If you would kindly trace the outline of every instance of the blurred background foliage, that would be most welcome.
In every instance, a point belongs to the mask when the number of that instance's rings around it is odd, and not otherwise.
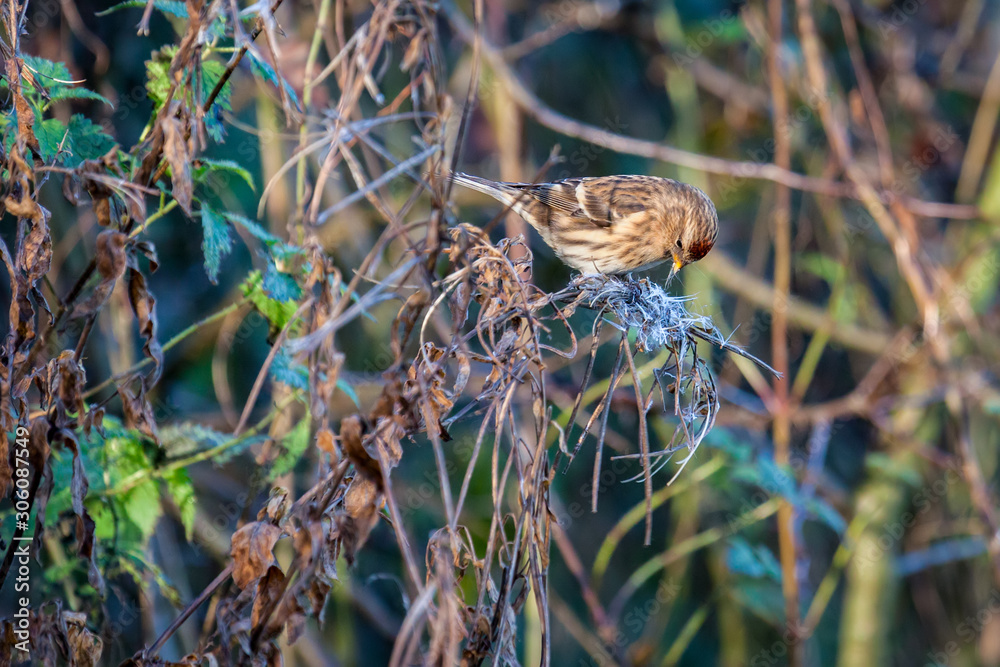
[[[548,583],[553,665],[1000,664],[1000,549],[997,520],[1000,339],[1000,162],[994,131],[1000,105],[1000,5],[982,0],[852,0],[777,2],[561,0],[552,2],[486,0],[482,29],[489,49],[507,62],[502,72],[485,57],[460,169],[504,181],[638,172],[675,178],[703,187],[718,205],[722,227],[716,250],[671,286],[753,353],[788,373],[772,386],[755,369],[709,349],[725,404],[714,431],[673,486],[664,472],[655,477],[652,545],[642,545],[643,492],[634,462],[609,458],[634,451],[638,420],[630,394],[613,402],[595,512],[591,513],[593,446],[553,477],[549,501],[555,528]],[[297,287],[283,264],[296,262],[294,182],[275,177],[299,139],[281,108],[306,107],[311,127],[322,126],[338,92],[317,86],[305,102],[303,78],[322,2],[285,1],[277,12],[280,60],[245,59],[208,117],[209,147],[191,168],[201,219],[165,205],[143,236],[156,245],[160,269],[147,278],[156,303],[166,363],[151,398],[159,442],[121,424],[118,399],[108,402],[103,435],[91,432],[81,450],[90,483],[87,501],[101,547],[95,558],[108,588],[101,594],[72,546],[71,456],[58,452],[35,599],[86,612],[90,628],[105,641],[102,664],[115,664],[152,642],[229,561],[230,535],[266,504],[273,483],[297,495],[315,483],[318,457],[305,417],[287,425],[277,442],[264,431],[231,435],[277,333],[296,310]],[[94,91],[36,98],[42,159],[66,166],[142,140],[166,88],[172,46],[183,32],[183,3],[159,2],[146,36],[134,33],[145,2],[118,9],[86,1],[29,3],[22,50],[37,57],[33,71]],[[398,545],[387,521],[380,521],[350,568],[343,562],[321,625],[311,620],[303,636],[282,651],[286,665],[386,665],[408,606]],[[391,362],[390,327],[399,303],[374,305],[337,338],[346,358],[330,413],[335,420],[375,401]],[[445,518],[432,446],[419,438],[407,444],[393,489],[419,555]],[[88,390],[142,362],[142,345],[120,288],[96,321],[85,352]],[[56,186],[41,192],[51,216],[54,291],[64,295],[94,255],[97,216],[67,203]],[[385,221],[362,199],[317,228],[318,239],[348,281],[376,242]],[[438,20],[448,91],[460,105],[474,65],[463,31],[473,8],[442,3]],[[533,281],[545,291],[563,287],[571,273],[518,219],[494,227],[492,238],[525,233],[534,255]],[[477,541],[486,539],[493,507],[488,466],[478,466],[461,520]],[[689,151],[679,160],[588,140],[585,132],[568,131],[547,110],[610,133]],[[551,406],[566,421],[585,366],[583,350],[576,359],[548,366]],[[279,355],[254,418],[306,385],[301,369]],[[480,424],[475,416],[452,424],[447,471],[458,488]],[[212,605],[205,605],[162,648],[174,660],[194,649]],[[539,618],[528,604],[518,616],[518,659],[537,664]],[[500,212],[490,201],[455,189],[459,219],[485,226]],[[370,118],[410,82],[393,66],[379,82],[386,99],[361,98],[360,106]],[[813,18],[828,86],[820,93],[809,70],[807,14]],[[373,13],[370,2],[332,2],[349,35]],[[378,132],[394,155],[415,154],[410,128],[398,123]],[[203,64],[206,93],[220,77],[229,54],[220,49]],[[813,179],[804,187],[764,175],[759,167],[775,164]],[[655,442],[669,442],[675,420],[654,410],[650,423]],[[603,346],[593,376],[612,375],[613,346]],[[594,314],[580,311],[571,322],[581,340],[591,329]],[[392,183],[382,194],[398,208],[411,191]],[[536,97],[544,113],[511,91],[510,76]],[[776,112],[770,67],[779,73],[785,111]],[[840,130],[850,151],[849,169],[829,135]],[[899,235],[894,239],[871,211],[886,211]],[[11,248],[17,232],[8,214],[0,233]],[[702,155],[750,165],[717,168]],[[776,7],[783,19],[777,40],[769,29]],[[60,155],[66,132],[80,145]],[[16,127],[10,114],[0,124],[7,138]],[[862,182],[882,198],[864,202]],[[0,595],[5,610],[13,599],[9,586]]]

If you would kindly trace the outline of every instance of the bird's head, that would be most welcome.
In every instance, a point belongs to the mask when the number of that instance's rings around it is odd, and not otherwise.
[[[718,233],[718,218],[716,208],[710,199],[700,190],[691,186],[686,186],[684,212],[670,251],[672,259],[671,277],[686,265],[701,259],[714,247]]]

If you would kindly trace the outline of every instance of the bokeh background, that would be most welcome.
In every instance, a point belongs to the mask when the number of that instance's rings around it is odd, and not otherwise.
[[[553,475],[547,502],[553,529],[547,566],[548,636],[554,665],[1000,665],[1000,460],[1000,306],[1000,167],[994,130],[1000,109],[1000,5],[982,0],[644,1],[484,1],[478,67],[471,42],[471,3],[394,3],[398,16],[411,11],[436,24],[437,85],[455,107],[445,131],[453,148],[471,75],[479,80],[457,164],[462,171],[510,182],[636,172],[671,177],[702,187],[717,204],[722,228],[716,249],[669,286],[747,350],[786,373],[781,381],[708,346],[700,351],[716,372],[723,406],[714,430],[673,486],[669,470],[655,476],[652,544],[643,545],[643,489],[635,461],[610,458],[636,451],[638,416],[626,381],[614,396],[592,513],[594,439]],[[88,627],[105,641],[99,664],[116,664],[152,642],[230,561],[230,536],[266,505],[273,485],[288,489],[292,500],[316,484],[324,456],[289,411],[278,413],[285,426],[183,466],[188,478],[130,495],[102,476],[102,459],[114,445],[127,448],[138,472],[229,440],[278,332],[242,299],[249,271],[268,271],[264,243],[242,227],[210,276],[203,224],[173,207],[141,234],[156,246],[161,267],[149,276],[163,343],[175,337],[150,400],[166,451],[114,423],[107,439],[87,440],[106,593],[95,592],[76,553],[66,483],[70,460],[57,460],[48,534],[35,567],[34,601],[84,613]],[[212,171],[203,201],[257,221],[273,235],[294,244],[301,203],[292,159],[301,128],[326,128],[342,95],[334,77],[304,94],[305,76],[314,77],[384,2],[286,0],[276,11],[273,50],[257,45],[275,77],[243,61],[230,80],[227,107],[217,116],[226,135],[208,142],[203,156],[232,166]],[[176,2],[152,13],[149,35],[135,34],[144,2],[100,16],[104,2],[28,2],[22,52],[66,64],[71,77],[108,99],[54,103],[47,113],[64,121],[81,112],[127,150],[150,132],[149,62],[186,30]],[[342,557],[321,624],[311,618],[294,645],[277,639],[288,665],[385,665],[413,603],[390,519],[380,519],[350,566]],[[337,334],[344,363],[329,411],[333,423],[377,400],[395,356],[390,344],[398,300],[373,306]],[[407,441],[392,487],[421,567],[430,535],[447,522],[432,446],[421,436]],[[64,296],[93,257],[99,225],[91,209],[67,204],[54,173],[38,199],[52,212],[52,289]],[[89,389],[141,362],[143,345],[121,285],[95,322],[84,356]],[[315,238],[348,281],[371,251],[387,222],[362,198],[315,228]],[[393,33],[378,57],[378,96],[365,86],[357,117],[373,118],[390,103],[406,112],[411,75],[399,69],[413,35]],[[582,348],[573,360],[552,359],[545,369],[551,410],[568,417],[583,376],[594,313],[581,310],[571,321]],[[515,215],[492,226],[491,239],[525,234],[534,258],[531,280],[545,292],[564,287],[571,273]],[[498,663],[539,664],[542,624],[532,600],[512,615],[516,638]],[[487,540],[493,508],[489,465],[479,465],[460,519],[478,545]],[[211,600],[165,641],[160,655],[177,661],[225,619]],[[460,485],[483,416],[473,413],[451,425],[445,451],[454,494]],[[488,226],[503,210],[480,195],[454,189],[454,221]],[[255,423],[295,385],[293,367],[270,373],[252,415]],[[410,124],[379,127],[378,140],[400,160],[419,153]],[[648,416],[654,445],[669,441],[677,419],[656,408]],[[378,191],[398,211],[414,189],[403,176]],[[611,376],[616,346],[610,337],[595,357],[594,379]],[[328,204],[347,196],[356,185],[342,168],[328,187]],[[123,416],[119,401],[105,386],[88,400],[105,400],[109,419]],[[18,243],[15,219],[4,216],[0,234],[10,249]],[[311,189],[322,151],[303,163]],[[286,539],[275,548],[279,563],[288,564],[293,546]],[[212,45],[224,65],[232,31]],[[0,594],[2,609],[14,609],[10,580]],[[80,330],[71,328],[60,341],[71,350]],[[458,585],[474,606],[476,583]],[[568,337],[554,329],[549,343],[565,347]],[[13,532],[4,502],[3,537]],[[275,471],[274,447],[286,453]],[[649,276],[663,283],[668,266]]]

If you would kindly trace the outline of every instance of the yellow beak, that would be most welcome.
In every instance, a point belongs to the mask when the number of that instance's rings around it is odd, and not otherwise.
[[[684,265],[683,261],[675,255],[671,255],[673,256],[673,265],[668,278],[668,282],[672,281],[679,271]]]

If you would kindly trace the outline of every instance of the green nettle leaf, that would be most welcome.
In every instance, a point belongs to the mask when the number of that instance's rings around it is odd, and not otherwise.
[[[255,270],[250,273],[244,282],[242,288],[243,294],[270,323],[275,328],[279,330],[285,326],[292,317],[297,309],[297,304],[293,301],[282,302],[273,298],[266,293],[263,286],[263,278],[260,271]]]
[[[23,58],[25,66],[32,72],[37,83],[45,89],[50,101],[56,101],[66,99],[88,99],[97,100],[113,106],[108,100],[98,93],[70,82],[74,79],[65,64],[38,57],[25,55]],[[31,84],[25,81],[25,94],[33,98],[39,98],[40,92]],[[44,104],[41,100],[37,99],[37,107],[41,108]]]
[[[65,151],[69,149],[66,125],[57,119],[38,119],[35,124],[34,129],[35,135],[38,140],[42,161],[49,162],[55,160],[58,155],[61,159],[60,146]]]
[[[231,87],[228,80],[216,98],[212,107],[205,116],[205,124],[209,134],[218,142],[222,141],[225,133],[222,115],[224,111],[231,111]],[[220,80],[226,69],[224,64],[214,60],[202,60],[202,94],[199,99],[204,102]]]
[[[140,537],[136,542],[144,546],[155,531],[155,527],[163,513],[158,486],[155,481],[150,480],[141,483],[124,494],[119,501],[125,512],[124,519],[136,528]]]
[[[289,83],[282,77],[280,77],[273,67],[267,62],[263,60],[251,49],[247,52],[250,62],[252,71],[257,75],[276,86],[281,86],[285,91],[288,96],[294,103],[299,111],[303,110],[295,91]]]
[[[188,19],[188,13],[184,2],[173,0],[154,0],[154,8],[166,14],[172,15],[178,18],[184,19]],[[96,14],[96,16],[102,17],[121,10],[135,8],[144,8],[147,4],[147,0],[126,0]]]
[[[296,363],[292,356],[282,347],[275,356],[272,364],[270,373],[273,379],[283,383],[293,388],[305,390],[308,386],[308,371],[303,365]]]
[[[280,239],[266,230],[256,222],[242,215],[226,211],[222,214],[231,222],[239,225],[245,229],[253,236],[264,243],[269,246],[284,245]]]
[[[177,46],[167,46],[154,53],[154,58],[146,62],[147,78],[147,93],[157,111],[163,105],[169,94],[171,82],[168,73],[171,61],[177,50]],[[221,142],[224,136],[224,126],[222,122],[222,113],[231,110],[231,87],[228,80],[216,98],[211,109],[205,116],[205,124],[209,134],[215,140]],[[203,59],[201,65],[201,84],[199,94],[192,101],[202,104],[208,97],[226,70],[225,65],[215,60]],[[190,94],[190,90],[186,86],[184,94]]]
[[[271,477],[279,477],[291,471],[301,458],[309,443],[310,421],[308,413],[301,418],[293,429],[281,439],[281,444],[284,451],[277,457],[271,469]]]
[[[195,180],[199,182],[206,182],[207,177],[218,172],[229,173],[234,174],[240,178],[256,193],[256,190],[252,175],[247,169],[235,162],[230,160],[218,160],[206,158],[199,158],[199,163],[193,171]]]
[[[229,229],[229,223],[220,215],[207,206],[201,206],[201,217],[204,235],[202,244],[206,272],[212,284],[217,284],[217,280],[221,261],[232,249],[232,240]]]
[[[37,117],[34,129],[35,134],[38,139],[42,159],[47,162],[55,161],[68,167],[75,167],[86,160],[100,158],[115,146],[115,141],[104,132],[102,128],[80,114],[75,114],[71,118],[68,126],[55,118],[44,119]]]
[[[168,76],[168,72],[171,58],[176,49],[171,47],[167,47],[153,54],[154,58],[146,62],[147,80],[147,94],[153,103],[156,111],[162,106],[168,96],[170,88],[170,82]]]
[[[186,539],[190,541],[193,536],[193,530],[196,511],[196,501],[193,486],[186,469],[178,469],[169,473],[163,477],[167,487],[168,492],[179,510],[181,522],[184,527]]]
[[[82,87],[75,87],[71,88],[65,87],[61,87],[50,93],[49,97],[51,101],[57,101],[67,99],[87,99],[100,101],[108,105],[114,107],[108,99],[96,92]]]
[[[104,155],[116,145],[114,139],[104,132],[101,126],[95,124],[81,114],[76,114],[71,117],[68,128],[71,148],[72,152],[64,162],[67,166],[74,167],[86,160],[98,159]]]
[[[292,276],[288,274],[278,270],[273,260],[269,257],[263,280],[263,289],[271,298],[284,302],[297,300],[301,295],[301,289]]]

